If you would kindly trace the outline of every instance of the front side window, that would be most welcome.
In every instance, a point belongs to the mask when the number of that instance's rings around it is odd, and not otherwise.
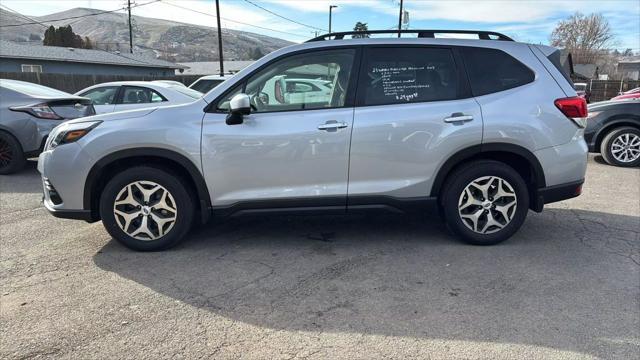
[[[151,89],[144,87],[133,87],[127,86],[124,90],[122,100],[122,104],[131,104],[152,103],[156,103],[166,101],[163,96]]]
[[[452,52],[448,49],[436,48],[419,48],[415,47],[399,48],[384,47],[367,49],[364,58],[364,66],[360,81],[359,88],[364,92],[362,101],[365,106],[372,105],[397,104],[433,101],[451,100],[457,98],[458,88],[458,74]]]
[[[330,108],[336,108],[345,106],[349,82],[352,75],[352,71],[355,49],[344,49],[313,52],[290,56],[269,65],[229,92],[219,103],[217,109],[223,111],[228,110],[229,101],[234,95],[243,92],[250,96],[252,107],[252,112],[265,112]]]
[[[532,70],[511,56],[501,50],[485,48],[464,48],[462,52],[467,70],[473,95],[478,96],[501,91],[524,85],[533,81],[535,76]]]
[[[113,87],[102,87],[93,89],[83,93],[80,96],[86,97],[92,100],[93,105],[105,105],[114,104],[116,95],[119,87],[115,86]]]

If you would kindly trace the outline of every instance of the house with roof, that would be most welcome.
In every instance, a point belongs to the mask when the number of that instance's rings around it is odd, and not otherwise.
[[[167,76],[174,75],[176,71],[183,71],[189,67],[178,64],[137,54],[114,52],[99,50],[70,48],[17,43],[4,40],[0,40],[0,72],[26,72],[49,73],[79,74],[90,75],[124,75]]]
[[[640,80],[640,59],[639,55],[634,57],[629,57],[621,59],[617,64],[617,71],[621,78],[627,80]]]

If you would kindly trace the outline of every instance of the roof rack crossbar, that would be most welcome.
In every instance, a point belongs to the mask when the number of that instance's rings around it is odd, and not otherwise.
[[[356,31],[340,32],[328,33],[311,39],[306,42],[310,42],[328,40],[340,40],[345,38],[345,36],[352,35],[361,35],[365,34],[369,35],[374,34],[417,34],[417,38],[435,38],[435,34],[470,34],[477,35],[479,39],[484,40],[514,41],[513,39],[503,34],[497,32],[489,31],[459,30],[443,30],[421,29],[412,29],[410,30],[378,30]]]

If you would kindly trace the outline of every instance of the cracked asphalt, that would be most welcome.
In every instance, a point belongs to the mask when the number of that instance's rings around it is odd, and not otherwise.
[[[138,253],[127,250],[109,237],[101,225],[54,218],[40,205],[40,181],[33,162],[21,174],[0,177],[0,357],[10,359],[36,358],[129,359],[187,358],[308,359],[345,358],[524,359],[637,359],[640,355],[640,169],[614,168],[591,156],[583,196],[548,206],[542,214],[530,212],[522,229],[510,241],[494,247],[473,247],[457,242],[436,219],[393,215],[235,218],[195,230],[187,241],[165,253]]]

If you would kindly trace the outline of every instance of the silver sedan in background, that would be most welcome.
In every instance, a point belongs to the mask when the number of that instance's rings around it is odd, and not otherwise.
[[[41,85],[15,80],[0,79],[0,174],[8,174],[16,172],[23,168],[26,158],[36,156],[41,152],[46,138],[51,130],[65,120],[94,115],[95,111],[90,99],[77,96]]]

